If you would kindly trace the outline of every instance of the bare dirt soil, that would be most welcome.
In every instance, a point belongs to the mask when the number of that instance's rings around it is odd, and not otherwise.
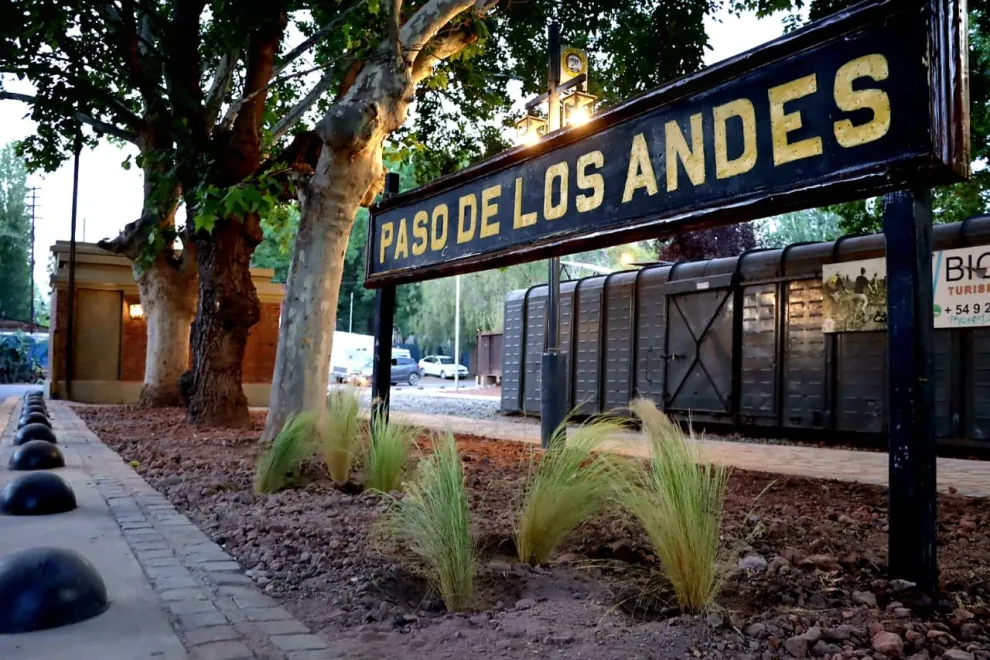
[[[932,618],[919,618],[924,599],[912,586],[886,580],[886,489],[873,486],[735,471],[730,479],[723,533],[730,573],[713,613],[680,617],[641,528],[626,515],[613,510],[583,525],[566,542],[551,565],[531,569],[515,561],[512,533],[514,512],[533,461],[530,447],[469,436],[459,437],[479,551],[478,598],[473,612],[448,613],[427,586],[409,553],[383,536],[378,522],[388,503],[384,496],[361,492],[359,469],[350,488],[335,489],[318,462],[306,464],[296,486],[272,495],[254,496],[250,487],[264,413],[253,413],[253,427],[242,431],[187,427],[180,409],[149,411],[117,406],[82,406],[75,409],[92,430],[242,563],[253,579],[303,621],[340,646],[348,658],[509,658],[554,657],[625,660],[635,658],[773,658],[777,657],[990,659],[990,509],[986,500],[939,495],[941,595]]]

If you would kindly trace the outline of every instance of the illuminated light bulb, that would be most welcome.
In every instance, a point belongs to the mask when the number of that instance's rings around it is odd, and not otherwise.
[[[591,115],[587,107],[579,107],[570,112],[568,118],[568,125],[573,126],[579,126],[585,124],[591,119]]]

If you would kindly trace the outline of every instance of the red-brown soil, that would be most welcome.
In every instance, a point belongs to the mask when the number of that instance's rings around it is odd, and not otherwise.
[[[473,612],[449,614],[429,590],[408,553],[382,535],[378,523],[388,499],[353,488],[336,490],[317,461],[304,466],[298,485],[273,495],[254,496],[250,487],[264,413],[254,413],[251,430],[202,429],[185,425],[180,409],[150,411],[118,406],[82,406],[75,409],[89,427],[238,560],[262,588],[353,658],[559,657],[605,659],[683,657],[771,658],[796,656],[848,658],[939,657],[948,651],[952,660],[990,659],[986,625],[990,625],[990,511],[985,500],[939,495],[939,553],[942,593],[933,619],[921,619],[906,606],[917,605],[918,593],[886,580],[886,489],[873,486],[735,471],[730,479],[723,533],[728,562],[735,568],[742,557],[755,554],[758,572],[735,570],[726,581],[716,611],[706,616],[679,616],[667,588],[658,585],[658,566],[641,529],[629,516],[614,510],[583,525],[565,543],[550,566],[531,568],[516,563],[512,541],[513,515],[533,459],[528,446],[468,436],[458,437],[480,552],[477,605]]]

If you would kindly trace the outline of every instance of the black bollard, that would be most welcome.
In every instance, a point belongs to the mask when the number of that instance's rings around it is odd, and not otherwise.
[[[68,512],[76,508],[76,501],[73,490],[64,479],[50,472],[34,472],[17,477],[6,485],[0,493],[0,513],[11,515],[45,515]]]
[[[31,412],[21,416],[18,424],[18,428],[22,428],[27,425],[35,423],[37,424],[41,424],[49,428],[53,428],[49,418],[46,414],[39,412]]]
[[[96,568],[80,554],[70,549],[42,547],[23,550],[0,558],[0,634],[15,634],[54,628],[86,620],[105,612],[109,606],[106,587]]]
[[[64,456],[55,444],[42,440],[32,440],[17,447],[9,459],[8,469],[19,471],[42,470],[61,468],[65,466]]]
[[[56,443],[56,437],[51,428],[39,423],[30,423],[18,429],[14,437],[13,444],[18,446],[32,440],[44,440],[52,443]]]

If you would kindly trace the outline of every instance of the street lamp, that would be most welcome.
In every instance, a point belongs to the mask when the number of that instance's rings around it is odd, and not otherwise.
[[[527,114],[515,123],[516,131],[516,143],[520,145],[525,145],[529,146],[537,143],[547,133],[547,121],[543,118]]]
[[[560,129],[561,125],[576,126],[585,123],[591,118],[596,98],[587,92],[588,54],[576,48],[560,46],[560,25],[553,21],[548,28],[548,81],[547,92],[526,103],[526,116],[516,122],[518,145],[534,145],[543,137]],[[561,264],[558,256],[548,260],[548,293],[546,309],[546,339],[541,365],[541,444],[546,448],[555,431],[567,417],[567,388],[563,385],[567,377],[565,358],[560,351],[560,286]],[[529,112],[544,102],[547,106],[546,121]]]
[[[564,124],[568,126],[577,126],[586,123],[590,120],[597,97],[593,95],[578,89],[563,98],[562,103],[564,114]]]

